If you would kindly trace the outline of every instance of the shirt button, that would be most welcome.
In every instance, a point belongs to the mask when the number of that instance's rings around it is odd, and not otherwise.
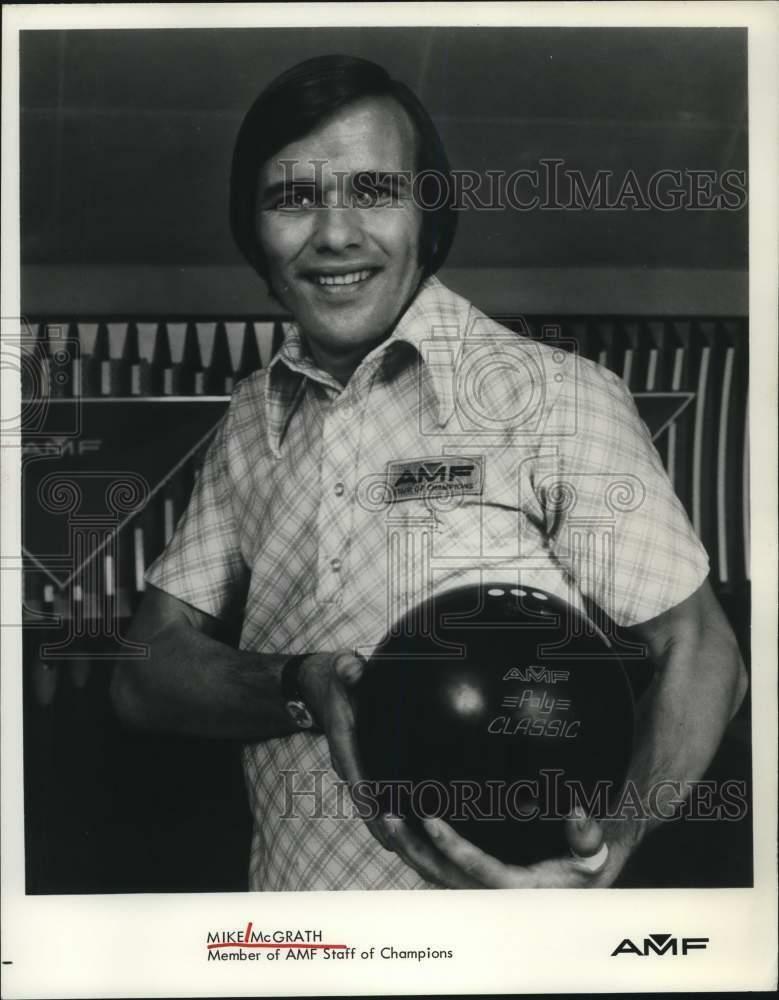
[[[339,572],[341,568],[342,564],[340,558],[334,558],[330,560],[330,565],[333,572]]]
[[[341,414],[343,419],[347,420],[351,418],[353,413],[353,405],[346,403],[341,408]]]
[[[343,496],[345,491],[345,485],[341,482],[337,482],[334,487],[334,491],[335,495],[339,497]]]

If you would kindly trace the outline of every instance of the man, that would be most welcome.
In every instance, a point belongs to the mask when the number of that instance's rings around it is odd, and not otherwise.
[[[537,585],[569,597],[572,585],[647,645],[658,670],[642,708],[637,745],[629,776],[644,795],[658,779],[696,780],[704,773],[744,692],[744,674],[734,638],[706,582],[708,564],[621,381],[602,368],[509,334],[434,278],[453,241],[456,215],[434,182],[451,178],[437,130],[413,94],[371,62],[336,56],[307,61],[274,80],[249,111],[236,141],[231,188],[232,226],[240,248],[294,320],[272,365],[238,385],[174,538],[148,575],[149,589],[133,625],[133,638],[149,643],[149,660],[117,670],[112,693],[121,716],[135,724],[241,740],[254,820],[250,881],[251,889],[314,889],[612,885],[649,824],[570,817],[566,827],[572,854],[527,868],[504,865],[464,841],[443,822],[426,822],[427,840],[394,816],[364,822],[334,801],[339,787],[359,779],[350,691],[361,676],[361,653],[380,642],[394,611],[412,606],[432,586],[441,591],[496,565],[532,574]],[[615,514],[614,565],[575,565],[566,549],[566,512],[558,497],[560,482],[577,482],[577,514],[598,520],[607,484],[628,482],[636,497]],[[417,459],[480,454],[481,482],[462,490],[461,503],[433,508],[423,495],[399,496],[386,472]],[[321,807],[289,810],[289,781],[309,777]],[[434,575],[413,540],[432,517]],[[238,613],[243,621],[239,651],[220,641],[225,623]],[[393,538],[408,542],[399,586]]]

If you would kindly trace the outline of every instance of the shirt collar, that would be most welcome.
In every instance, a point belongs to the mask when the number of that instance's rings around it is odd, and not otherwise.
[[[417,294],[396,325],[391,335],[364,358],[361,366],[384,355],[393,344],[406,343],[416,351],[422,363],[422,370],[436,399],[439,426],[445,426],[454,411],[454,379],[461,339],[465,336],[472,309],[469,302],[451,291],[434,275],[422,282]],[[279,455],[280,443],[292,412],[302,396],[307,379],[340,392],[342,387],[332,376],[318,368],[308,353],[296,322],[286,322],[284,326],[284,339],[281,347],[270,362],[266,387],[266,421],[270,445],[275,455]]]

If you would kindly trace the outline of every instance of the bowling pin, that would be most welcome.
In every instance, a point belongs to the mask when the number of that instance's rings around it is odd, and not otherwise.
[[[185,324],[176,322],[168,322],[166,327],[171,363],[171,373],[166,382],[164,389],[164,395],[185,395],[191,392],[187,377],[189,373],[185,372],[184,365],[187,329]]]
[[[138,351],[140,372],[138,378],[139,388],[138,395],[146,395],[159,394],[161,390],[161,376],[158,377],[156,369],[157,346],[160,335],[160,329],[159,324],[147,323],[137,323]]]
[[[79,346],[80,344],[79,358],[75,366],[74,375],[74,394],[86,397],[93,396],[93,370],[97,339],[98,325],[94,323],[77,323]]]
[[[83,634],[84,609],[83,592],[80,583],[73,583],[71,590],[71,611],[73,630],[76,635]],[[70,674],[73,685],[80,690],[84,688],[88,680],[90,669],[90,662],[83,657],[70,661]]]
[[[648,338],[646,332],[637,321],[629,321],[620,324],[620,350],[621,358],[617,363],[622,365],[620,375],[627,386],[634,391],[639,390],[645,382],[648,347]]]
[[[231,393],[235,384],[241,377],[241,369],[243,349],[244,323],[239,323],[227,322],[225,328],[229,352],[231,373],[230,372],[229,390]]]
[[[225,323],[221,322],[216,323],[211,368],[214,390],[218,394],[230,395],[233,389],[234,381],[230,347],[228,341],[228,334]]]
[[[32,689],[37,704],[42,707],[47,707],[53,703],[58,685],[58,671],[56,665],[42,659],[36,649],[31,669]],[[48,617],[53,619],[55,614],[55,595],[54,586],[50,583],[43,585],[42,602],[43,610]],[[48,638],[42,638],[38,644],[38,648],[46,642]]]
[[[49,384],[49,368],[45,345],[37,325],[31,326],[23,320],[20,332],[20,358],[22,386],[22,399],[26,401],[41,401],[47,399],[50,393]]]
[[[95,383],[93,395],[104,396],[111,396],[113,387],[113,375],[110,338],[108,324],[100,323],[98,327],[95,351]]]
[[[128,346],[128,325],[124,323],[108,323],[108,371],[109,375],[108,384],[101,387],[101,394],[111,396],[125,396],[130,394],[130,362],[127,356]]]
[[[124,358],[127,371],[126,376],[127,380],[126,395],[133,396],[139,396],[144,394],[144,371],[141,359],[138,328],[136,322],[128,322],[126,337]]]
[[[155,341],[155,351],[153,365],[153,393],[165,396],[175,395],[176,390],[175,381],[175,371],[172,361],[170,339],[167,324],[158,323]]]
[[[254,322],[254,327],[255,335],[259,357],[259,367],[266,368],[270,362],[274,351],[274,334],[275,324],[272,322]]]
[[[200,369],[196,372],[194,390],[196,395],[209,395],[220,391],[215,386],[214,369],[214,351],[216,335],[216,323],[212,322],[195,324],[200,363]]]
[[[621,374],[620,367],[617,363],[615,356],[615,331],[613,322],[605,320],[597,322],[594,333],[594,338],[597,343],[597,355],[595,359],[599,364]]]

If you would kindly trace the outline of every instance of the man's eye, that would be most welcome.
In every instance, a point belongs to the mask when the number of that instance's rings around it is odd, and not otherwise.
[[[355,203],[362,207],[369,206],[385,205],[397,200],[399,187],[396,180],[385,178],[376,178],[366,174],[359,176],[355,186],[354,195]]]
[[[314,188],[306,187],[305,188],[297,187],[284,191],[272,207],[278,210],[297,210],[313,208],[316,204],[316,192]]]

